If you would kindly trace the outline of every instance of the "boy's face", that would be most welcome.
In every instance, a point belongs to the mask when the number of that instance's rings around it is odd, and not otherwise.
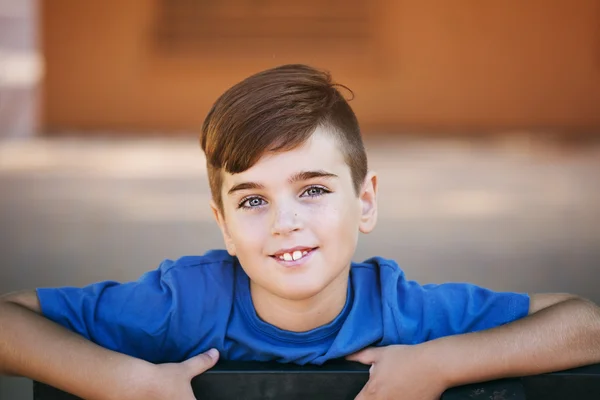
[[[253,284],[253,290],[265,291],[280,298],[292,300],[304,300],[326,291],[336,282],[347,279],[348,269],[356,247],[359,230],[368,234],[373,228],[377,218],[376,195],[376,177],[372,172],[368,175],[358,196],[354,190],[350,170],[343,157],[333,136],[319,127],[308,141],[300,147],[286,152],[265,154],[252,168],[237,174],[223,173],[222,197],[223,201],[223,215],[213,202],[212,207],[223,234],[229,254],[236,255]]]

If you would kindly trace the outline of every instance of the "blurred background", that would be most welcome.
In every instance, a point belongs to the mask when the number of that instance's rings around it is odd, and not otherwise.
[[[284,63],[305,63],[327,70],[356,93],[351,103],[361,123],[372,167],[380,173],[380,220],[375,232],[360,239],[356,260],[378,255],[396,259],[410,278],[423,282],[469,281],[495,289],[527,292],[566,291],[600,302],[600,144],[600,0],[533,0],[529,1],[429,0],[131,0],[127,1],[27,0],[0,0],[0,255],[0,293],[43,286],[85,285],[98,280],[133,280],[165,259],[221,247],[221,239],[209,211],[204,159],[197,141],[197,132],[211,104],[227,88],[252,73]],[[30,380],[1,378],[0,400],[32,399]]]

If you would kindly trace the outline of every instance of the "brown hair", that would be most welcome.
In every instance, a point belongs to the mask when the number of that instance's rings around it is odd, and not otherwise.
[[[222,211],[221,187],[222,183],[221,170],[234,174],[242,172],[252,167],[265,152],[289,151],[303,144],[319,126],[324,127],[336,137],[351,172],[355,191],[357,195],[367,173],[367,159],[356,116],[337,88],[341,87],[351,91],[344,86],[333,83],[330,74],[304,65],[284,65],[255,74],[236,84],[220,96],[210,110],[203,124],[200,141],[207,160],[207,172],[213,199]]]

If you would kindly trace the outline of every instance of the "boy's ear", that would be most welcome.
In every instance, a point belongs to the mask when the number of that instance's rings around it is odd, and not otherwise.
[[[223,214],[220,209],[212,199],[210,205],[211,208],[216,221],[222,233],[225,245],[228,252],[232,257],[236,255],[235,245],[229,233],[227,225]]]
[[[370,233],[375,227],[377,220],[377,176],[375,172],[369,171],[366,177],[359,195],[359,199],[361,203],[361,215],[359,225],[360,232],[365,233]]]

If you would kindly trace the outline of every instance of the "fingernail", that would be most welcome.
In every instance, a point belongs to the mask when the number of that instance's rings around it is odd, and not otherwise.
[[[217,349],[213,348],[209,350],[208,350],[206,354],[213,359],[216,359],[218,357],[219,353]]]

